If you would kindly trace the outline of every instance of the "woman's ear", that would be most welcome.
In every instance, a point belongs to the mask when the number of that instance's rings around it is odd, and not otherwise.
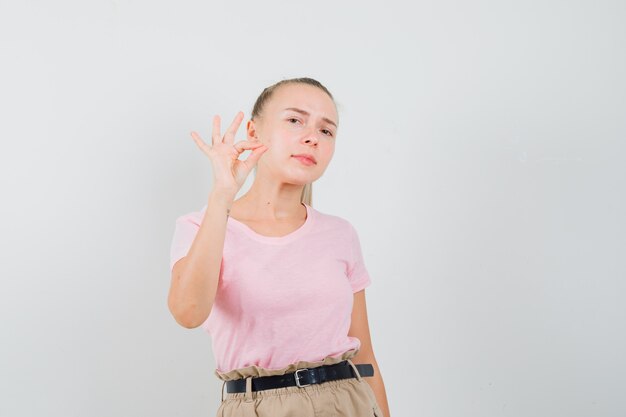
[[[246,139],[252,142],[259,141],[258,136],[255,124],[256,123],[252,120],[248,120],[248,121],[246,125],[247,134],[246,132],[247,137]]]

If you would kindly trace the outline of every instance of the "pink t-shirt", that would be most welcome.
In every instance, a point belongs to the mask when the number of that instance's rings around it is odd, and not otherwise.
[[[218,372],[226,372],[252,365],[272,369],[278,369],[299,361],[320,361],[329,356],[336,357],[353,348],[360,347],[360,340],[347,335],[350,325],[354,293],[370,285],[371,281],[363,259],[358,235],[351,223],[340,217],[322,213],[304,203],[307,210],[307,219],[301,227],[286,236],[270,237],[258,234],[245,224],[228,217],[222,262],[216,298],[209,317],[201,326],[211,337]],[[200,211],[188,213],[177,218],[171,249],[170,270],[177,261],[186,255],[200,226],[207,206]]]

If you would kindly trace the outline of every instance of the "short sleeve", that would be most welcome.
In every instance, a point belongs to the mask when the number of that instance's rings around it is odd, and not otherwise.
[[[175,263],[182,258],[186,256],[191,246],[200,227],[199,213],[194,212],[181,216],[176,219],[174,231],[170,249],[170,272],[172,271]]]
[[[359,238],[357,232],[353,226],[349,223],[350,235],[350,246],[351,258],[349,262],[348,273],[348,277],[353,293],[355,293],[367,287],[371,284],[371,279],[364,262]]]

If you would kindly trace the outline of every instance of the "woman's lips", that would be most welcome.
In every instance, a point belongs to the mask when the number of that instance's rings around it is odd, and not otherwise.
[[[310,159],[304,156],[296,155],[294,156],[293,157],[297,159],[302,163],[305,165],[310,166],[315,165],[316,163]]]

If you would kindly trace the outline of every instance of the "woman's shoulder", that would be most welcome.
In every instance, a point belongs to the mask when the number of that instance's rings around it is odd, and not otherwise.
[[[316,222],[324,225],[330,228],[335,229],[348,230],[354,227],[350,221],[345,217],[341,215],[327,213],[314,208],[313,209],[315,213]]]

